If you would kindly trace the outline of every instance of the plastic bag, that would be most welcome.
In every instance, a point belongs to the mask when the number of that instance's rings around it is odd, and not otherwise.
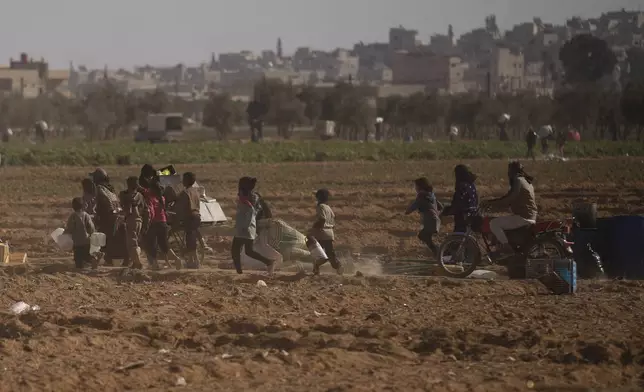
[[[579,259],[580,260],[576,260],[578,265],[578,274],[580,278],[585,279],[594,279],[603,278],[605,274],[602,260],[598,253],[593,249],[590,243],[589,243]]]

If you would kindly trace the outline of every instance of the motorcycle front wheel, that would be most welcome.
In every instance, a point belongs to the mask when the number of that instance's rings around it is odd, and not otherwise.
[[[455,234],[449,236],[441,245],[439,252],[439,264],[445,275],[454,278],[464,278],[470,275],[477,267],[481,261],[481,250],[476,239],[469,235]]]

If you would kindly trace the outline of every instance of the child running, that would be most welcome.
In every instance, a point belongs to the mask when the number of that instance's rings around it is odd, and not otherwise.
[[[427,178],[419,178],[414,181],[415,187],[417,194],[416,198],[404,213],[408,215],[416,211],[420,214],[421,229],[418,234],[418,238],[424,243],[436,257],[438,251],[438,247],[433,241],[433,236],[439,232],[441,222],[439,217],[441,209],[443,211],[443,205],[437,200],[432,188]]]
[[[334,245],[335,235],[334,237],[335,215],[328,203],[330,196],[330,192],[326,189],[318,189],[315,194],[317,202],[316,211],[316,219],[309,233],[312,236],[317,240],[327,255],[328,260],[317,260],[314,265],[313,273],[317,276],[320,272],[320,267],[329,261],[338,274],[342,274],[342,266],[335,255]]]
[[[84,267],[86,263],[92,262],[92,258],[90,254],[90,237],[95,231],[95,227],[89,214],[83,210],[83,200],[77,197],[72,200],[72,204],[73,212],[68,219],[64,233],[71,235],[73,242],[73,250],[75,267],[80,269]]]
[[[253,193],[256,183],[256,178],[244,177],[239,180],[237,209],[235,221],[235,233],[232,244],[231,253],[234,265],[238,274],[243,274],[241,262],[241,251],[243,247],[246,255],[265,264],[269,275],[273,275],[274,271],[274,261],[256,252],[253,247],[254,241],[257,236],[257,215],[258,211],[257,206],[252,199],[254,195]]]

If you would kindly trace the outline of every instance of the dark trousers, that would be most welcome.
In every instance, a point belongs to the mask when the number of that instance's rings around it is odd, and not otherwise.
[[[189,252],[193,252],[197,250],[198,239],[199,233],[199,228],[201,223],[200,216],[194,215],[186,219],[184,223],[185,236],[185,240],[186,250]]]
[[[83,268],[86,263],[91,263],[90,249],[90,245],[76,246],[73,247],[73,255],[76,268]]]
[[[418,234],[418,237],[422,242],[426,244],[429,249],[435,254],[437,254],[438,250],[437,246],[433,241],[434,232],[426,229],[422,229]]]
[[[232,242],[231,253],[234,265],[238,273],[242,273],[241,258],[241,252],[242,246],[245,250],[245,254],[250,257],[259,261],[267,265],[271,264],[274,261],[256,252],[253,247],[254,241],[250,239],[234,237]]]
[[[535,145],[533,144],[528,144],[526,158],[532,158],[533,160],[536,159],[535,150],[534,152]]]
[[[318,241],[320,245],[323,249],[327,256],[328,260],[334,269],[338,269],[340,266],[340,264],[337,258],[334,247],[334,240],[318,240]]]
[[[148,255],[155,261],[157,257],[157,248],[164,254],[168,254],[169,249],[168,239],[169,229],[168,225],[164,222],[152,222],[146,234],[146,246]]]

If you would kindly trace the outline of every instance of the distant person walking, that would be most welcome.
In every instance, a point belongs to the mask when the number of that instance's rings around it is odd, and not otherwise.
[[[536,155],[534,150],[537,143],[538,137],[537,133],[535,132],[533,128],[529,128],[526,137],[527,153],[526,157],[531,158],[536,161]]]
[[[559,154],[560,158],[564,158],[564,149],[567,139],[567,134],[564,130],[559,130],[556,135],[556,144]]]
[[[257,142],[263,139],[263,117],[266,113],[266,109],[264,104],[255,98],[253,101],[249,102],[246,111],[248,117],[248,121],[251,133],[251,142]]]
[[[553,128],[549,125],[546,125],[542,127],[541,128],[538,135],[541,141],[542,154],[545,156],[548,155],[549,149],[549,140],[552,136],[553,132]]]
[[[36,136],[36,139],[40,140],[43,143],[47,142],[46,141],[46,134],[49,129],[48,125],[45,121],[39,120],[41,121],[37,121],[34,125],[34,128]]]

